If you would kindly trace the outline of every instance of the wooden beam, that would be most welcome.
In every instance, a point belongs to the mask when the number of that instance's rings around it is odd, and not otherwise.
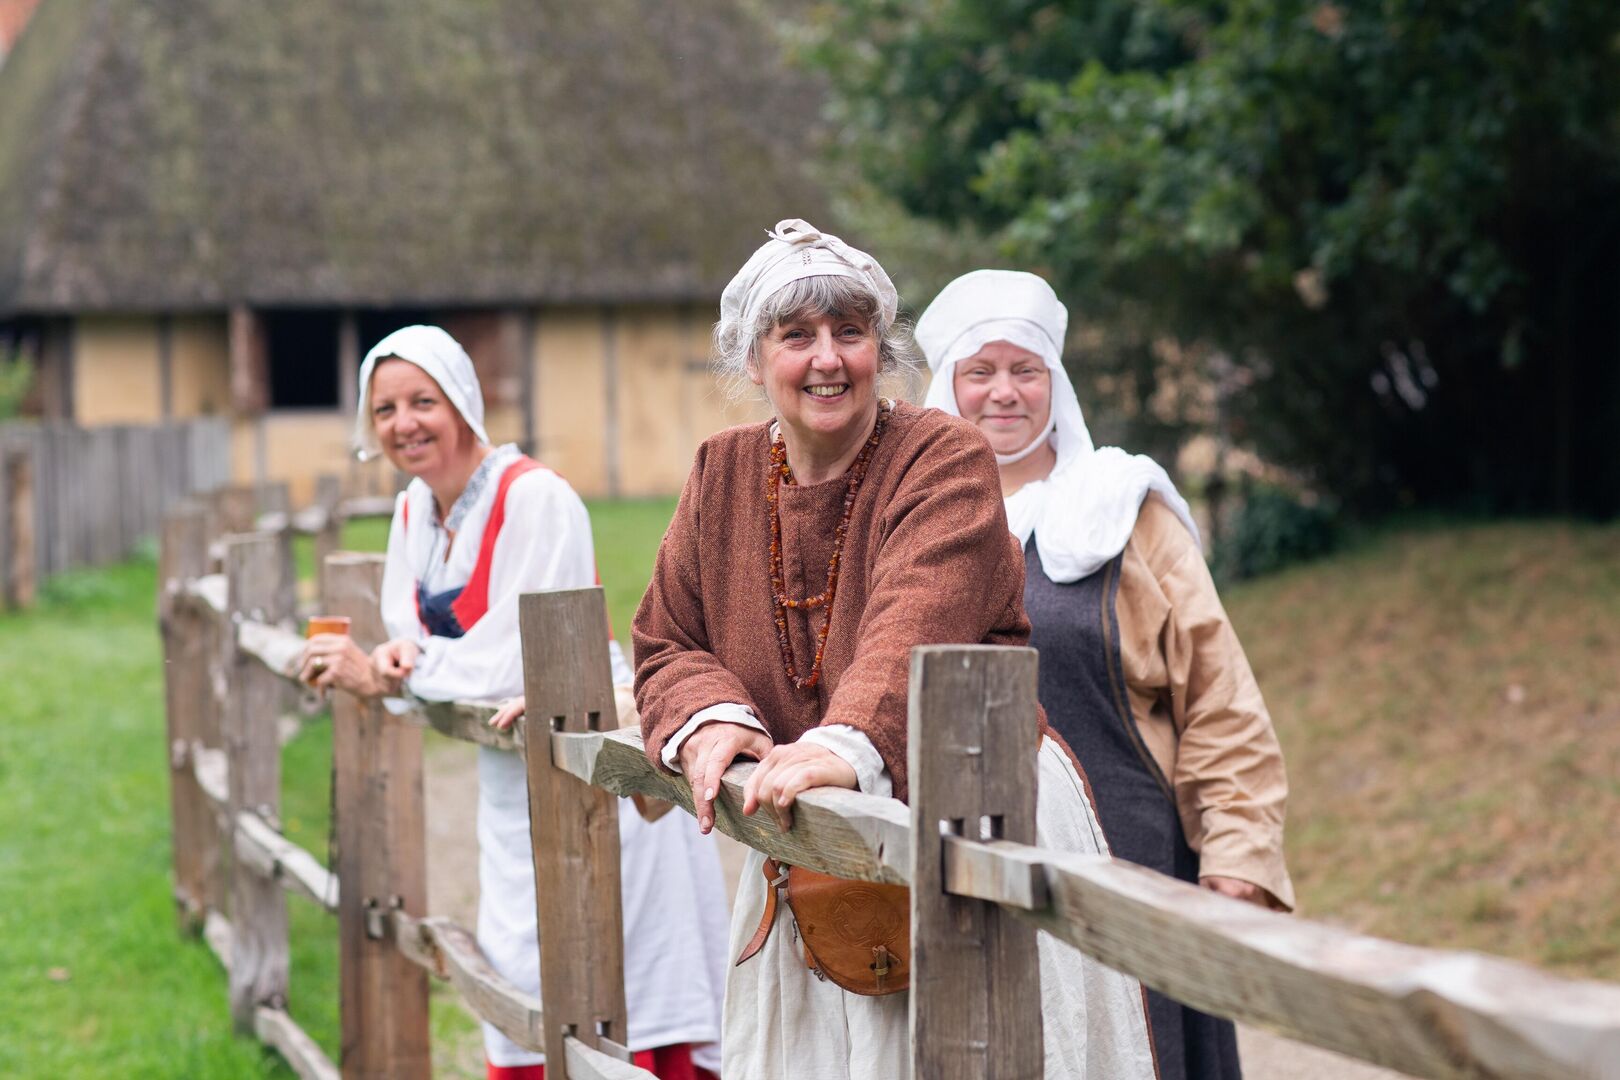
[[[341,547],[343,520],[339,514],[339,506],[342,500],[342,482],[336,475],[324,474],[317,477],[314,505],[308,510],[318,512],[316,520],[307,522],[301,530],[312,533],[314,537],[313,548],[316,571],[316,604],[323,614],[327,605],[327,592],[324,586],[324,569],[327,558]]]
[[[569,1080],[657,1080],[655,1074],[596,1049],[576,1038],[570,1037],[565,1040],[564,1049]]]
[[[239,304],[230,308],[228,328],[229,381],[233,410],[240,418],[261,415],[270,405],[268,355],[268,344],[262,317],[248,306]]]
[[[256,660],[268,671],[283,679],[297,682],[297,673],[305,642],[303,638],[281,627],[254,620],[245,620],[236,625],[236,643],[242,653]]]
[[[35,512],[36,452],[33,446],[20,442],[10,449],[0,448],[0,490],[5,493],[6,505],[0,508],[0,523],[4,523],[6,535],[0,538],[0,552],[5,557],[0,565],[0,605],[15,610],[30,607],[35,599],[38,583],[38,524]]]
[[[309,899],[325,910],[337,913],[340,893],[337,877],[324,868],[313,854],[291,842],[256,813],[241,811],[235,821],[235,853],[238,860],[269,880],[276,882],[287,892]]]
[[[1039,736],[1035,650],[982,646],[926,646],[913,649],[910,670],[908,760],[912,835],[910,1046],[912,1074],[943,1080],[1034,1080],[1044,1075],[1040,984],[1035,932],[993,905],[948,894],[943,887],[944,845],[939,838],[949,834],[1034,842],[1036,824],[1036,758]]]
[[[229,821],[246,809],[268,819],[279,818],[280,786],[280,745],[275,726],[282,685],[250,658],[236,653],[226,668],[226,697],[222,730],[228,773]],[[237,1032],[252,1034],[256,1007],[262,1005],[285,1006],[288,982],[288,934],[285,895],[276,883],[254,873],[242,858],[232,860],[230,910],[234,923],[234,953],[230,981],[230,1005]],[[265,618],[279,604],[280,554],[275,537],[257,533],[226,537],[225,570],[228,583],[228,618]]]
[[[1193,1007],[1420,1077],[1620,1077],[1620,986],[1562,979],[1520,964],[1477,954],[1434,950],[1384,941],[1235,901],[1133,865],[1100,857],[1041,852],[1051,906],[1019,916],[1106,963]]]
[[[534,1052],[545,1052],[541,1000],[518,989],[492,967],[471,932],[439,916],[419,920],[397,912],[393,914],[394,937],[402,953],[436,978],[448,980],[459,992],[464,1002],[479,1019],[491,1024],[519,1045]]]
[[[316,1043],[307,1035],[284,1010],[261,1005],[255,1010],[252,1032],[260,1041],[278,1051],[296,1073],[304,1080],[339,1080],[340,1074]],[[203,938],[228,976],[232,970],[234,955],[234,930],[229,920],[217,911],[210,911],[205,918]]]
[[[320,1048],[285,1011],[261,1006],[255,1013],[254,1030],[260,1041],[278,1051],[297,1075],[304,1080],[340,1080],[340,1073]]]
[[[159,617],[164,657],[166,731],[169,748],[174,889],[180,926],[187,934],[199,931],[209,903],[209,882],[218,872],[220,837],[208,799],[198,784],[193,767],[192,746],[201,741],[204,718],[212,696],[208,615],[198,612],[194,605],[179,602],[183,585],[207,571],[208,517],[200,505],[188,501],[174,507],[164,519],[161,543]]]
[[[425,833],[422,779],[422,742],[420,729],[389,715],[379,701],[365,701],[339,691],[333,701],[335,813],[338,847],[340,967],[340,1013],[344,1078],[427,1080],[431,1073],[427,976],[389,941],[368,932],[368,923],[397,910],[420,919],[426,904]],[[383,557],[338,553],[328,558],[324,573],[333,614],[350,616],[356,642],[369,649],[384,638],[378,601]]]
[[[785,862],[852,879],[908,884],[910,869],[911,831],[907,808],[897,801],[834,788],[812,789],[795,802],[793,829],[781,834],[770,814],[742,815],[743,787],[757,764],[743,761],[726,770],[715,803],[716,827],[741,842]],[[691,814],[694,805],[688,780],[659,770],[647,760],[640,736],[635,731],[624,730],[599,733],[551,733],[552,754],[558,768],[618,795],[644,794],[675,802]]]
[[[337,332],[337,354],[339,398],[339,408],[346,417],[355,415],[358,401],[358,373],[362,357],[357,315],[351,310],[344,310],[339,317]]]
[[[604,1039],[622,1043],[626,1036],[617,798],[553,765],[550,740],[534,738],[535,731],[599,731],[616,729],[617,713],[609,661],[607,615],[601,587],[525,594],[520,599],[520,624],[527,708],[526,755],[539,932],[541,983],[549,1079],[569,1080],[564,1040],[570,1035],[596,1050]]]

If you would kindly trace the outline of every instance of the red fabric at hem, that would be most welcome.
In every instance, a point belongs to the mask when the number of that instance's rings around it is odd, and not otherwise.
[[[634,1064],[651,1072],[661,1080],[720,1080],[715,1073],[694,1064],[691,1058],[691,1045],[685,1043],[639,1051],[633,1054]],[[487,1080],[545,1080],[545,1065],[501,1066],[487,1063]]]

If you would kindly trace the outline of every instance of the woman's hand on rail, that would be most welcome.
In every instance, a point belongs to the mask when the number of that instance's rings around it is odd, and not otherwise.
[[[741,756],[763,759],[772,751],[772,743],[768,735],[758,729],[721,721],[706,724],[686,738],[679,749],[679,759],[683,774],[690,780],[694,801],[694,812],[697,817],[701,834],[709,834],[714,823],[713,805],[723,774],[737,757]]]
[[[308,640],[300,660],[299,679],[319,690],[341,689],[363,697],[381,696],[388,691],[372,664],[371,658],[355,644],[350,636],[339,634],[318,634]]]
[[[811,788],[828,786],[855,789],[858,785],[858,777],[853,767],[829,749],[813,743],[794,743],[775,747],[762,759],[760,767],[753,772],[745,787],[744,814],[751,815],[761,806],[768,807],[776,818],[781,831],[787,832],[792,826],[792,805],[799,794]]]
[[[1213,875],[1200,877],[1199,883],[1201,887],[1232,898],[1252,903],[1264,908],[1275,909],[1280,906],[1273,902],[1270,893],[1262,887],[1240,879]]]
[[[420,646],[414,641],[402,638],[391,640],[375,648],[371,654],[371,663],[382,679],[396,691],[412,674],[421,651]]]
[[[488,722],[490,726],[503,732],[510,731],[515,722],[525,715],[525,696],[519,696],[507,700],[498,709]]]

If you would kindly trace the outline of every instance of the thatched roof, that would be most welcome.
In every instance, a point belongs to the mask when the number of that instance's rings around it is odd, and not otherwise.
[[[813,85],[784,67],[770,34],[739,0],[347,0],[340,3],[268,3],[263,0],[47,0],[0,71],[0,312],[199,310],[231,304],[429,305],[712,299],[775,219],[824,213],[808,131],[819,104]]]

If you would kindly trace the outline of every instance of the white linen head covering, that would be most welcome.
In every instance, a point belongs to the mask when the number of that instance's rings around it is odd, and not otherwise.
[[[1035,274],[985,269],[962,275],[944,288],[917,322],[916,337],[934,375],[924,405],[960,416],[954,385],[954,366],[992,342],[1005,341],[1042,358],[1051,375],[1051,412],[1045,430],[1018,453],[996,456],[1002,466],[1021,460],[1050,441],[1058,459],[1047,478],[1027,484],[1005,500],[1010,528],[1024,545],[1034,535],[1045,574],[1054,582],[1067,583],[1089,576],[1125,548],[1147,494],[1156,492],[1184,523],[1196,541],[1199,534],[1188,507],[1161,466],[1146,456],[1129,454],[1117,447],[1094,448],[1074,387],[1060,359],[1067,328],[1067,311],[1047,282]]]
[[[483,424],[484,403],[480,384],[470,357],[453,337],[437,326],[411,325],[392,332],[376,344],[365,357],[358,376],[358,402],[353,443],[360,461],[368,461],[382,453],[373,429],[369,408],[371,376],[377,363],[387,358],[398,358],[418,366],[434,380],[471,429],[480,444],[490,443]]]
[[[766,300],[791,282],[808,277],[831,276],[850,278],[864,285],[878,300],[885,327],[893,324],[898,308],[898,295],[888,275],[872,256],[849,245],[836,236],[821,232],[802,219],[784,219],[768,232],[770,239],[755,251],[722,292],[721,321],[751,328]]]

